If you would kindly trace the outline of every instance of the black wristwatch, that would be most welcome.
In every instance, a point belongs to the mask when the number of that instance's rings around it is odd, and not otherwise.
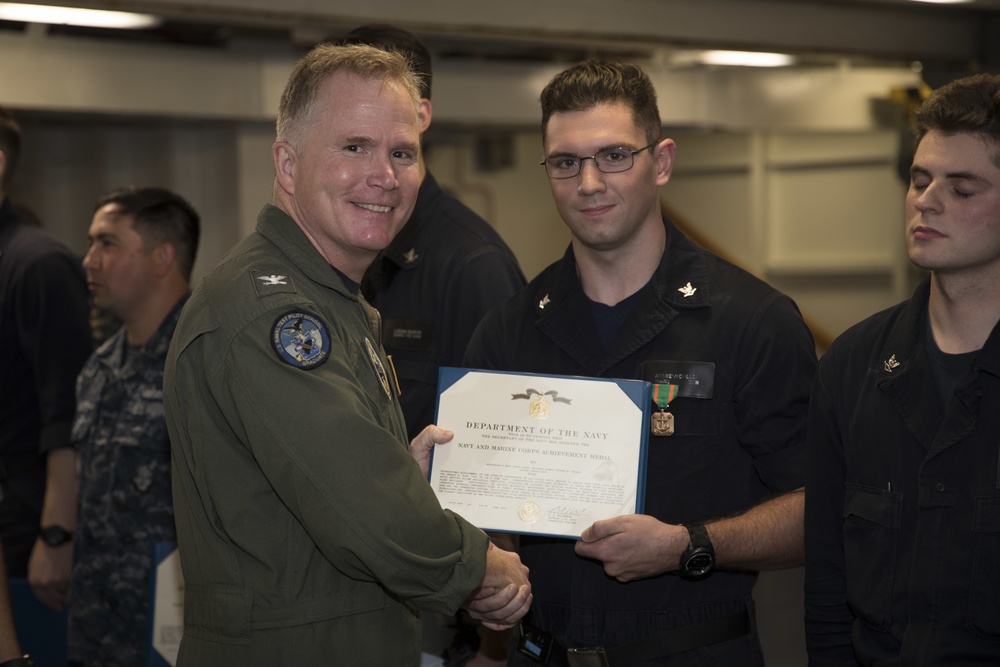
[[[51,525],[53,526],[42,527],[38,533],[44,543],[51,547],[57,547],[70,542],[73,538],[73,533],[58,525]],[[1,663],[0,667],[4,667]]]
[[[33,661],[28,653],[23,655],[23,656],[0,662],[0,667],[34,667]]]
[[[706,577],[713,571],[715,563],[714,549],[706,529],[703,525],[685,525],[689,533],[690,543],[681,556],[678,568],[678,573],[683,579],[696,580]]]

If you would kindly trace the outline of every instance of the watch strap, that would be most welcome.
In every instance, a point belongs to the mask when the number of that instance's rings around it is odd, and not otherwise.
[[[690,580],[699,580],[709,575],[714,568],[715,557],[714,548],[705,526],[698,524],[684,525],[689,534],[690,543],[681,555],[680,562],[678,566],[678,573],[682,578]]]
[[[689,533],[690,543],[690,547],[697,548],[708,548],[714,555],[714,549],[705,526],[701,524],[686,524],[685,527]]]
[[[41,527],[38,534],[46,544],[52,547],[57,547],[67,543],[73,540],[74,533],[61,526],[55,525],[45,526]],[[1,662],[0,667],[4,667]]]

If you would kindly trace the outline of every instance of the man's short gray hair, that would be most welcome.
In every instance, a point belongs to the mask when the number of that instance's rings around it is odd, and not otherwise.
[[[296,145],[303,128],[308,127],[318,110],[315,103],[320,88],[329,76],[337,72],[347,72],[363,78],[400,83],[413,101],[415,114],[420,105],[419,83],[404,56],[364,45],[343,45],[321,44],[313,49],[297,63],[290,76],[280,100],[276,126],[277,140]]]

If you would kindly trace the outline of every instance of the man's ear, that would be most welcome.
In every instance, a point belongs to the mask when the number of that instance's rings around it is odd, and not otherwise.
[[[664,139],[655,146],[654,153],[657,168],[656,179],[657,186],[664,186],[668,181],[672,172],[676,147],[676,143],[671,139]]]
[[[420,126],[420,132],[421,134],[425,133],[431,124],[432,116],[432,104],[430,100],[426,98],[421,98],[418,108],[418,118]]]
[[[288,194],[294,194],[294,179],[296,171],[297,156],[292,146],[286,141],[276,141],[272,147],[272,155],[274,164],[277,184]]]
[[[0,151],[0,193],[3,189],[4,178],[6,170],[7,160],[5,153],[2,151]]]
[[[161,277],[166,276],[172,270],[176,263],[176,247],[170,243],[162,243],[153,249],[152,257],[155,263],[155,273]]]

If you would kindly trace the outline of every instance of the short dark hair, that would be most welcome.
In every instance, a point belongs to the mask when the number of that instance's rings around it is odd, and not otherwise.
[[[194,262],[200,234],[200,218],[192,206],[180,196],[164,188],[127,186],[109,192],[98,199],[95,211],[109,205],[116,206],[115,216],[132,216],[133,227],[142,238],[145,247],[149,249],[163,243],[169,243],[175,247],[178,267],[185,279],[189,281]]]
[[[432,81],[432,67],[430,53],[424,44],[413,34],[401,28],[388,24],[367,24],[351,30],[335,42],[340,45],[366,45],[389,51],[397,52],[407,58],[411,69],[419,77],[419,93],[422,98],[431,99]]]
[[[398,82],[412,98],[415,119],[419,102],[419,95],[417,77],[401,54],[388,52],[366,45],[348,45],[320,44],[298,61],[291,74],[279,102],[276,126],[277,140],[297,145],[301,138],[301,134],[318,112],[316,98],[323,83],[333,74],[342,71],[366,78]]]
[[[543,137],[551,116],[556,113],[588,110],[600,104],[622,103],[630,108],[636,125],[645,132],[647,141],[652,144],[660,139],[662,131],[655,88],[643,69],[633,64],[590,59],[567,69],[555,76],[541,92],[542,122]]]
[[[988,74],[977,74],[952,81],[934,91],[914,114],[914,128],[917,145],[932,130],[948,135],[959,134],[976,134],[994,149],[994,162],[1000,167],[1000,75]]]
[[[6,168],[0,176],[0,189],[5,189],[12,177],[20,157],[21,147],[21,130],[19,125],[12,113],[0,106],[0,151],[6,156]]]

